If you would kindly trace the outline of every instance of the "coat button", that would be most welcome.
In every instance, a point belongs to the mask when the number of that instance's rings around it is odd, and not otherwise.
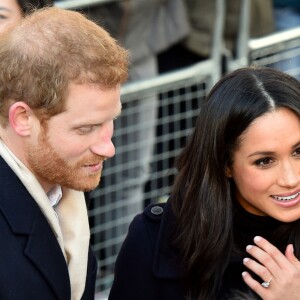
[[[153,206],[151,209],[151,213],[155,215],[161,215],[163,212],[163,208],[159,206]]]

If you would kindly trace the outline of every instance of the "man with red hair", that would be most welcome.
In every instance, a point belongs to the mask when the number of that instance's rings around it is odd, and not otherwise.
[[[0,226],[2,250],[0,256],[0,299],[58,299],[65,300],[94,299],[97,265],[95,257],[89,247],[90,236],[87,211],[83,191],[90,191],[99,184],[103,162],[114,155],[115,150],[111,140],[113,132],[113,121],[121,112],[120,93],[120,86],[127,78],[128,59],[126,50],[119,46],[113,38],[103,29],[79,13],[55,8],[45,8],[37,11],[26,17],[17,25],[7,30],[1,35],[0,45]]]

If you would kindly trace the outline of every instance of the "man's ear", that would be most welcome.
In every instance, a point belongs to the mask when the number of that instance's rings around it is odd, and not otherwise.
[[[32,127],[31,118],[33,114],[33,113],[31,109],[26,103],[19,101],[12,104],[9,109],[9,121],[10,125],[15,132],[19,135],[22,136],[26,136],[30,135],[31,131],[31,125]]]

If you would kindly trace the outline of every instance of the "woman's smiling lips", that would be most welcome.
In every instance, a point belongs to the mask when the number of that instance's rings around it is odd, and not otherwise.
[[[297,191],[292,193],[281,195],[271,195],[271,196],[276,204],[282,207],[291,207],[297,205],[300,201],[300,191]]]

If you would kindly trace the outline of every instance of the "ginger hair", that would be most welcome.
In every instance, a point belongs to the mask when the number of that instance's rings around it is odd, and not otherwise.
[[[104,89],[109,89],[117,87],[126,81],[128,74],[128,52],[123,48],[102,28],[95,23],[89,20],[81,13],[54,7],[50,7],[37,10],[27,16],[17,25],[9,30],[0,37],[0,120],[2,127],[8,124],[8,109],[11,104],[18,101],[22,101],[29,105],[33,110],[39,111],[38,115],[43,115],[49,118],[63,111],[66,98],[68,94],[68,87],[71,82],[80,84],[85,83],[93,83]]]

